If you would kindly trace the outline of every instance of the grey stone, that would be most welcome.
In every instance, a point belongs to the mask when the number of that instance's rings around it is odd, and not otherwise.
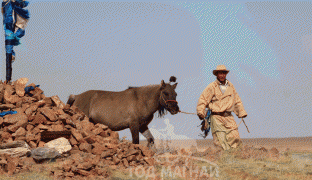
[[[31,151],[31,157],[35,159],[36,160],[41,161],[39,160],[51,159],[56,158],[61,155],[57,150],[53,148],[43,147],[39,147],[37,148],[36,148],[32,150]]]

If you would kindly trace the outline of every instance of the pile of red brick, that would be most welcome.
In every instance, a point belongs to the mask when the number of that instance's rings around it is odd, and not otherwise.
[[[118,133],[111,130],[106,126],[101,124],[94,124],[79,110],[74,106],[65,105],[57,96],[45,97],[42,90],[34,84],[31,84],[26,87],[33,86],[35,89],[26,94],[24,89],[27,82],[25,79],[19,79],[11,85],[7,85],[0,82],[0,111],[17,111],[17,114],[10,114],[0,118],[0,143],[6,143],[19,140],[27,142],[31,148],[43,147],[47,141],[42,137],[42,132],[53,131],[57,131],[59,135],[62,132],[70,132],[69,141],[73,148],[70,153],[69,159],[65,160],[67,165],[62,166],[62,168],[56,171],[50,170],[54,175],[60,177],[72,177],[75,175],[87,176],[92,175],[103,175],[103,171],[99,170],[104,165],[112,165],[125,167],[143,164],[153,165],[155,160],[151,157],[155,154],[144,146],[134,144],[127,142],[120,142]],[[0,162],[1,168],[8,172],[8,164]],[[84,154],[89,154],[87,159],[83,158]],[[5,162],[8,158],[1,157]],[[70,158],[72,156],[78,156],[80,157]]]

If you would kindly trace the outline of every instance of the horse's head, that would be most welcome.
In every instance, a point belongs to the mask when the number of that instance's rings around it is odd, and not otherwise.
[[[165,83],[163,79],[161,82],[160,93],[160,101],[161,105],[173,115],[178,113],[179,112],[179,108],[178,103],[176,100],[177,92],[176,94],[175,89],[178,83],[171,85],[169,83]]]

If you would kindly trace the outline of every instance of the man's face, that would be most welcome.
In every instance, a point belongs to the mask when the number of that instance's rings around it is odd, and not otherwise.
[[[224,82],[226,79],[227,71],[218,71],[217,74],[217,78],[220,82]]]

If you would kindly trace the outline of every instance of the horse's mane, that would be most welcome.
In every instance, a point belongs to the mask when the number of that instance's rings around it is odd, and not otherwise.
[[[160,118],[164,117],[167,113],[168,112],[165,108],[164,106],[160,105],[160,107],[158,109],[158,117]],[[158,86],[160,85],[148,85],[144,86],[128,86],[128,89],[137,89],[141,88],[139,89],[143,88],[141,89],[146,88],[153,88]]]
[[[128,89],[132,89],[139,88],[143,89],[144,88],[152,88],[157,87],[160,85],[158,84],[150,84],[152,85],[138,86],[128,86]]]

